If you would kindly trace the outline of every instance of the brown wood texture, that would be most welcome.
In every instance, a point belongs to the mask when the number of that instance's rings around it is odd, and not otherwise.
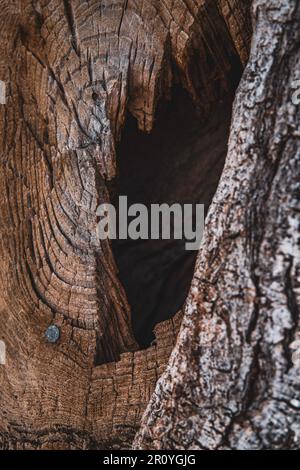
[[[151,132],[158,102],[163,97],[169,96],[175,76],[188,91],[204,117],[212,110],[222,94],[232,89],[232,72],[237,62],[245,64],[248,54],[251,31],[248,12],[250,2],[234,0],[106,0],[100,1],[64,0],[0,0],[0,79],[6,83],[7,100],[0,110],[0,188],[0,266],[1,310],[0,337],[7,347],[7,364],[0,367],[0,447],[5,448],[51,448],[128,447],[138,426],[142,414],[173,347],[178,318],[160,326],[156,345],[145,351],[139,351],[132,333],[129,305],[118,275],[110,243],[99,243],[96,237],[96,209],[100,202],[110,201],[109,186],[116,173],[116,147],[128,111],[136,118],[140,129]],[[53,323],[60,327],[61,337],[57,344],[46,343],[44,335],[46,328]]]

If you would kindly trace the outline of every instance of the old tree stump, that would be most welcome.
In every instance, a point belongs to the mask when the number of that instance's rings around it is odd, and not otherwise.
[[[180,449],[222,449],[299,448],[300,441],[300,366],[292,360],[292,344],[299,333],[299,246],[300,200],[299,96],[295,98],[294,84],[300,79],[300,0],[243,0],[0,0],[0,79],[5,85],[5,103],[0,105],[1,166],[0,231],[0,339],[5,348],[5,363],[0,365],[0,447],[4,449],[78,449],[97,448]],[[123,188],[137,196],[200,201],[209,206],[204,238],[196,260],[187,257],[174,245],[118,246],[96,239],[97,205],[113,200]],[[142,178],[139,170],[143,157],[147,167]],[[232,120],[229,138],[232,101],[235,94]]]

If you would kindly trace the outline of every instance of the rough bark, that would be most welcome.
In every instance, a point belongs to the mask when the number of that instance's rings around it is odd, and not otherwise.
[[[128,110],[137,118],[140,129],[149,132],[153,125],[156,106],[160,98],[169,95],[175,72],[205,116],[225,90],[231,89],[231,71],[237,60],[245,62],[250,31],[245,11],[250,2],[229,0],[184,0],[122,1],[0,0],[0,79],[7,84],[7,102],[0,109],[1,160],[0,183],[2,191],[0,203],[0,261],[1,312],[0,335],[7,347],[7,364],[0,367],[0,444],[2,448],[72,448],[128,446],[139,423],[141,415],[172,348],[176,321],[161,326],[165,331],[152,348],[139,353],[131,331],[130,308],[118,276],[110,245],[96,240],[96,206],[109,199],[109,185],[116,172],[116,145]],[[57,344],[46,343],[44,334],[48,324],[60,326],[61,336]]]
[[[179,337],[166,371],[160,380],[142,421],[142,427],[135,440],[135,447],[141,449],[298,449],[300,444],[300,389],[299,364],[292,361],[292,341],[299,335],[300,273],[299,229],[300,225],[300,175],[299,106],[293,103],[293,81],[299,80],[300,44],[300,2],[296,0],[256,0],[253,7],[254,35],[250,60],[237,93],[234,109],[228,156],[219,186],[209,212],[204,240],[200,251]]]

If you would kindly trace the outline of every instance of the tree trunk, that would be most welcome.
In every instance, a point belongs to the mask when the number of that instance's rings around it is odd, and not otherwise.
[[[300,175],[299,124],[299,108],[293,101],[293,81],[299,80],[300,40],[300,1],[256,0],[254,4],[254,36],[250,59],[236,97],[227,159],[220,183],[207,217],[205,238],[200,251],[179,337],[166,371],[159,382],[145,414],[134,445],[140,449],[298,449],[300,444],[300,397],[299,362],[292,361],[293,341],[299,336],[299,275],[300,263],[299,240],[299,179]]]
[[[172,96],[174,83],[187,89],[207,131],[191,139],[204,144],[211,134],[205,123],[218,110],[220,99],[231,96],[242,66],[247,62],[251,29],[249,19],[250,0],[120,0],[86,1],[78,0],[0,0],[0,79],[6,84],[6,103],[0,106],[1,151],[0,250],[0,337],[6,349],[6,363],[0,366],[0,448],[129,448],[143,413],[174,346],[181,319],[181,312],[156,326],[156,341],[146,349],[140,350],[133,333],[131,308],[119,277],[112,245],[96,238],[96,206],[115,197],[118,144],[128,111],[136,118],[140,130],[151,133],[158,103]],[[252,54],[236,100],[229,152],[221,182],[208,215],[205,239],[200,251],[180,333],[168,366],[148,407],[134,445],[140,448],[199,448],[296,447],[299,442],[299,383],[289,348],[298,328],[297,270],[297,226],[299,210],[297,195],[297,109],[291,102],[291,82],[296,79],[299,41],[299,1],[255,1],[256,26]],[[221,127],[221,150],[208,143],[221,172],[226,132]],[[44,335],[50,325],[56,327],[60,338],[52,343]],[[216,176],[206,163],[207,185],[215,185]],[[193,165],[198,169],[199,161],[193,154]]]

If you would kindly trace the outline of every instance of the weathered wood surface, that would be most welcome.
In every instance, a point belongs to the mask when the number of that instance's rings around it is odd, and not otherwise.
[[[299,334],[300,274],[299,230],[300,226],[300,132],[299,105],[293,102],[293,82],[300,78],[300,0],[255,0],[254,5],[254,35],[250,60],[239,88],[235,102],[228,156],[219,186],[208,215],[205,238],[200,251],[179,337],[166,372],[161,379],[143,418],[141,430],[135,439],[135,447],[141,449],[300,449],[300,387],[299,364],[292,361],[292,343]]]
[[[111,443],[107,442],[108,430],[115,430],[111,415],[104,415],[102,410],[109,406],[108,397],[96,388],[103,367],[110,368],[109,377],[118,366],[96,366],[118,360],[120,355],[137,349],[130,327],[130,311],[123,288],[119,282],[110,246],[96,241],[96,211],[97,204],[109,200],[107,181],[113,179],[116,171],[115,147],[128,109],[137,119],[140,129],[151,131],[156,106],[160,97],[170,93],[174,63],[182,82],[205,114],[210,110],[223,90],[231,87],[230,72],[234,61],[245,61],[250,29],[245,17],[245,1],[222,0],[218,2],[207,0],[96,1],[68,0],[0,0],[0,79],[7,84],[7,103],[0,108],[0,188],[0,264],[1,311],[0,336],[7,345],[7,365],[0,367],[0,442],[2,448],[78,448],[113,444],[117,432],[111,432]],[[53,322],[61,327],[61,338],[57,344],[48,344],[44,338],[45,329]],[[142,396],[135,422],[136,428],[148,394]],[[126,440],[126,426],[123,438],[119,427],[118,441]],[[166,348],[166,360],[170,349]]]

